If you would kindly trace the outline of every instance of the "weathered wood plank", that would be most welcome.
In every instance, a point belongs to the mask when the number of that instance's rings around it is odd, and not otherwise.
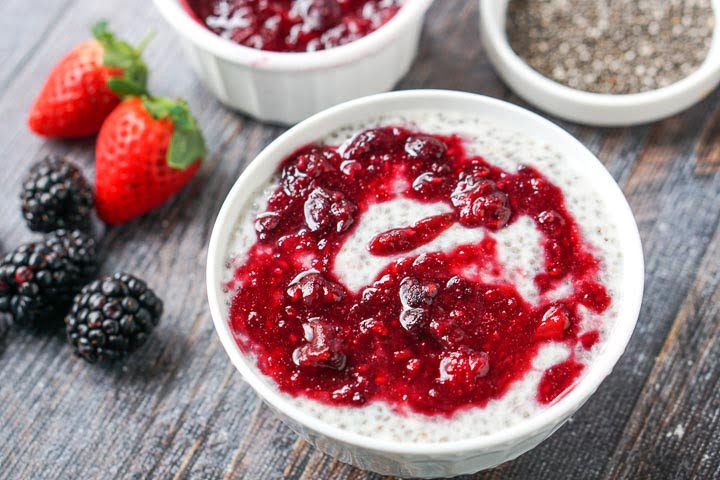
[[[4,0],[0,6],[0,32],[2,32],[2,43],[0,43],[0,57],[3,63],[3,67],[0,71],[0,92],[4,89],[17,73],[32,57],[36,49],[43,44],[70,7],[77,0],[63,0],[59,1],[45,0],[33,1],[31,6],[24,0]]]
[[[718,229],[704,257],[693,285],[684,300],[644,387],[639,400],[627,424],[605,473],[608,478],[656,478],[662,475],[672,478],[717,478],[720,473],[720,465],[715,454],[720,448],[720,373],[717,366],[720,361],[720,287],[720,229]],[[686,452],[704,452],[700,455],[687,455]],[[720,204],[720,195],[716,204]]]
[[[711,174],[720,172],[720,111],[716,111],[714,115],[708,119],[703,130],[701,138],[697,145],[696,164],[694,172],[699,175]]]

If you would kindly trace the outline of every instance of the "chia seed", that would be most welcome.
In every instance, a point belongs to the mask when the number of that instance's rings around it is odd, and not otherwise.
[[[673,84],[697,70],[705,59],[711,45],[715,22],[711,0],[509,0],[506,27],[508,41],[515,52],[528,64],[543,75],[569,87],[591,92],[611,94],[630,94],[653,90]]]

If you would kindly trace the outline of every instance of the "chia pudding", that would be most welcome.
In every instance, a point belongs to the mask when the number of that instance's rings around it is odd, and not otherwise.
[[[540,138],[469,114],[411,111],[343,127],[290,155],[240,216],[226,259],[225,291],[231,329],[241,350],[254,360],[255,367],[292,402],[321,421],[364,436],[402,442],[446,442],[494,433],[538,414],[573,388],[602,350],[617,319],[623,258],[612,213],[591,180]]]
[[[219,36],[248,47],[269,51],[292,52],[306,52],[328,49],[352,42],[369,34],[387,23],[402,8],[403,0],[183,0],[185,7],[194,18]]]

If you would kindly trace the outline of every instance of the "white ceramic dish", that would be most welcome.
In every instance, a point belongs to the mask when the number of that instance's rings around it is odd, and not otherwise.
[[[408,71],[416,55],[425,12],[433,0],[408,0],[401,10],[386,24],[374,32],[349,44],[322,51],[302,53],[268,52],[243,46],[217,36],[193,19],[182,7],[179,0],[154,0],[156,7],[178,34],[192,68],[212,93],[225,105],[244,112],[262,121],[290,125],[324,109],[348,100],[391,90]]]
[[[510,0],[480,0],[480,25],[483,43],[489,57],[499,75],[518,95],[530,103],[560,118],[593,126],[624,126],[655,121],[668,117],[686,109],[703,99],[720,84],[720,14],[720,0],[712,0],[716,19],[714,36],[710,50],[705,61],[698,70],[674,84],[655,90],[636,94],[618,95],[591,93],[571,88],[551,80],[533,69],[516,55],[507,41],[505,26],[507,7]]]
[[[237,181],[227,197],[216,221],[208,250],[207,279],[210,308],[218,335],[232,362],[261,398],[292,428],[319,449],[343,461],[368,470],[390,475],[424,477],[454,476],[492,467],[514,458],[537,445],[556,430],[579,409],[611,371],[625,349],[637,321],[643,290],[643,257],[638,231],[631,211],[619,188],[602,164],[580,143],[556,125],[522,108],[491,98],[460,92],[428,90],[417,90],[378,95],[352,101],[325,111],[303,122],[282,135],[257,156]],[[299,147],[323,137],[339,127],[351,123],[359,123],[387,112],[410,111],[415,109],[467,112],[485,115],[503,125],[510,125],[517,130],[526,130],[551,142],[558,152],[578,163],[593,177],[597,188],[606,193],[610,211],[616,212],[620,243],[624,256],[622,291],[626,300],[619,308],[619,318],[606,347],[575,388],[540,414],[520,424],[493,434],[462,441],[420,444],[383,441],[350,433],[323,423],[295,406],[275,388],[270,379],[261,375],[241,352],[228,325],[228,310],[221,288],[229,244],[242,210],[275,172],[280,162]]]

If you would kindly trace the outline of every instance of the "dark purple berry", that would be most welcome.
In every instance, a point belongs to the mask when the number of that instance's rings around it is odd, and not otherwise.
[[[76,296],[69,314],[65,317],[66,331],[69,340],[78,355],[90,362],[115,360],[123,358],[144,343],[157,325],[163,311],[163,303],[142,281],[128,274],[117,273],[110,277],[104,277],[89,284]]]

